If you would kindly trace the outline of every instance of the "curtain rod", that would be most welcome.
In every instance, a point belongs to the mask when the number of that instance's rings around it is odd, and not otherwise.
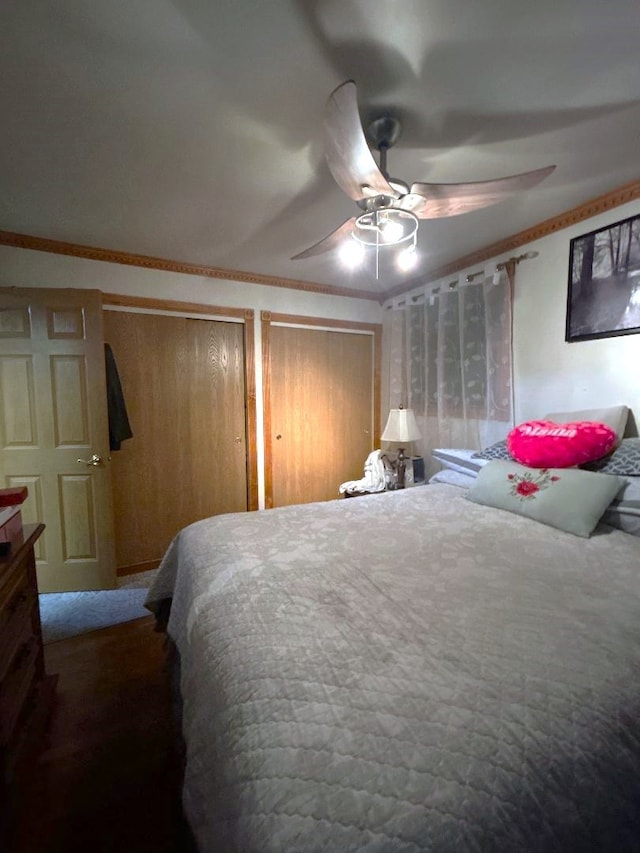
[[[539,252],[535,251],[530,251],[517,256],[512,257],[505,261],[497,264],[496,269],[501,270],[505,269],[508,264],[511,263],[519,264],[521,262],[525,260],[533,259],[538,258]]]
[[[539,255],[539,251],[529,251],[522,254],[510,258],[497,264],[495,268],[497,272],[507,269],[509,265],[516,265],[525,260],[536,259]],[[459,286],[460,280],[456,279],[441,287],[437,286],[432,288],[427,292],[417,294],[412,296],[411,300],[414,304],[420,300],[428,297],[430,301],[433,297],[441,292],[442,287],[452,290]],[[466,275],[465,282],[470,283],[475,279],[486,274],[486,270],[482,269]],[[406,306],[406,298],[394,305],[398,308]],[[394,306],[393,301],[385,307],[390,311]]]
[[[505,269],[509,263],[513,263],[518,264],[524,260],[534,259],[540,254],[536,251],[530,251],[517,256],[512,257],[505,261],[501,262],[496,265],[496,270],[500,271]],[[473,272],[467,275],[465,279],[468,284],[476,278],[485,275],[485,269]]]

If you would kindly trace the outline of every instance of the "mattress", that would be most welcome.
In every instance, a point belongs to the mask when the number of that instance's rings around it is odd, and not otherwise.
[[[146,604],[155,612],[172,599],[168,630],[180,654],[184,736],[187,754],[183,796],[185,812],[201,853],[271,853],[335,851],[386,853],[427,851],[637,851],[640,847],[638,804],[640,800],[640,538],[602,526],[587,540],[510,513],[470,503],[456,486],[437,484],[378,495],[207,519],[182,530],[168,550]]]

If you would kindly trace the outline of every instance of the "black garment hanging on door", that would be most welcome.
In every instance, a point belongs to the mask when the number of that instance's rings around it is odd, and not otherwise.
[[[122,441],[133,437],[129,421],[115,358],[109,344],[105,342],[105,360],[108,415],[110,450],[120,450]]]

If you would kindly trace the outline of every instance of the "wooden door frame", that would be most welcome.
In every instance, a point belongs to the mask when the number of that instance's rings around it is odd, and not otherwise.
[[[245,405],[247,497],[247,510],[258,510],[257,416],[256,407],[255,353],[255,322],[253,309],[234,308],[187,302],[131,296],[109,293],[102,293],[103,310],[106,306],[114,306],[126,308],[137,308],[153,311],[173,312],[185,315],[196,315],[214,320],[232,319],[243,324]]]
[[[273,508],[273,458],[272,435],[271,386],[272,367],[271,360],[271,324],[287,324],[301,327],[316,328],[325,328],[332,331],[357,332],[372,333],[373,341],[373,447],[379,446],[381,393],[382,337],[382,325],[360,322],[261,311],[261,318],[263,411],[264,437],[264,476],[265,508]]]

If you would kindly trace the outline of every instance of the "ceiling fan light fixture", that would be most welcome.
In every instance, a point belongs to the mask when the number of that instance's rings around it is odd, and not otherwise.
[[[363,245],[353,239],[349,238],[340,245],[339,252],[339,257],[342,264],[349,269],[355,269],[363,263],[365,254]]]
[[[415,268],[418,260],[418,255],[415,241],[413,244],[398,253],[395,260],[397,268],[402,272],[407,272]]]
[[[367,211],[356,219],[352,237],[364,246],[377,248],[391,246],[398,246],[410,241],[415,242],[418,226],[418,219],[412,212],[394,208],[386,208],[379,210]]]
[[[394,218],[389,218],[385,217],[380,225],[380,230],[383,241],[386,244],[396,244],[402,240],[404,236],[404,230],[403,225]]]

